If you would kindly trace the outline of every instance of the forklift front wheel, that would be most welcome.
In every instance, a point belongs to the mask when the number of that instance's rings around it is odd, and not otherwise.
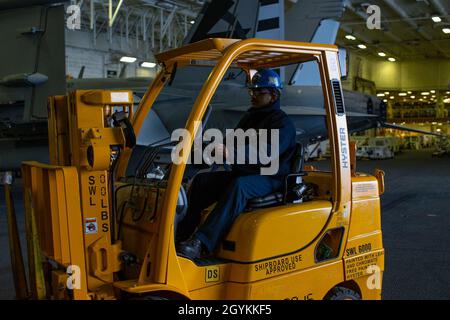
[[[130,300],[147,300],[145,301],[153,300],[157,300],[155,301],[162,300],[170,300],[167,298],[162,296],[154,295],[141,295],[139,296],[135,296],[130,298]]]
[[[325,298],[325,300],[361,300],[361,298],[360,294],[352,290],[345,287],[341,287],[340,286],[336,287],[331,290],[330,291]]]

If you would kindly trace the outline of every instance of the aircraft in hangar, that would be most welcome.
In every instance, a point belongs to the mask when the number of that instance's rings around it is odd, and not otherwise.
[[[63,31],[57,34],[59,18],[65,11],[46,8],[56,1],[32,0],[22,3],[18,9],[12,1],[2,0],[0,4],[0,15],[4,12],[6,18],[10,17],[11,10],[27,11],[26,5],[41,4],[48,13],[47,30],[37,38],[44,42],[46,36],[63,40],[48,42],[49,48],[41,49],[41,64],[27,67],[25,62],[18,65],[4,62],[13,59],[22,44],[16,41],[15,29],[2,28],[7,34],[5,39],[13,48],[2,55],[9,55],[9,59],[2,59],[5,64],[0,79],[0,145],[4,151],[0,160],[0,170],[19,169],[22,161],[31,158],[46,162],[47,152],[46,99],[47,95],[64,94],[66,90],[83,89],[130,89],[135,93],[136,106],[152,79],[148,78],[80,79],[65,80]],[[345,8],[343,0],[322,1],[302,0],[297,2],[274,0],[212,0],[206,1],[193,26],[185,39],[184,44],[214,37],[244,39],[254,37],[334,44],[339,26],[339,20]],[[285,83],[282,98],[282,109],[291,116],[297,128],[297,137],[304,145],[326,139],[325,114],[318,71],[312,61],[303,64],[285,67],[279,71]],[[159,140],[170,139],[170,132],[184,125],[191,106],[209,70],[206,66],[204,72],[194,71],[184,67],[177,72],[170,87],[165,90],[151,112],[138,139],[139,146],[154,143],[148,137]],[[249,107],[249,100],[246,87],[246,76],[235,69],[227,75],[212,100],[206,126],[221,129],[233,127]],[[386,105],[375,96],[347,90],[343,90],[348,126],[350,133],[378,127],[385,127],[431,134],[427,132],[386,123]],[[345,50],[340,50],[341,69],[346,71]],[[52,58],[51,54],[58,54],[59,59]],[[20,21],[25,15],[13,18]],[[35,62],[34,57],[30,55],[29,60]],[[33,34],[23,33],[29,38]],[[49,61],[44,61],[42,57],[48,57]],[[9,23],[7,19],[3,19],[4,23]]]

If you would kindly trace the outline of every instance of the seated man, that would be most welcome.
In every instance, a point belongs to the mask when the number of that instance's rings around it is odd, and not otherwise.
[[[249,87],[252,106],[239,122],[236,128],[244,130],[253,129],[266,129],[269,137],[271,128],[279,130],[279,153],[270,155],[272,160],[277,158],[279,164],[277,172],[272,175],[260,175],[261,163],[249,164],[248,159],[249,148],[245,144],[245,164],[232,164],[232,171],[223,171],[202,173],[197,175],[192,183],[189,193],[189,207],[186,215],[177,228],[177,240],[186,240],[177,244],[177,252],[181,255],[192,259],[200,257],[202,252],[212,253],[229,230],[234,220],[244,211],[248,200],[257,197],[265,196],[282,188],[285,175],[289,173],[289,169],[295,152],[296,140],[296,130],[294,125],[287,115],[280,109],[280,97],[282,86],[281,80],[276,72],[266,69],[261,69],[255,74]],[[217,204],[204,223],[195,231],[201,219],[201,211],[216,202]],[[215,151],[226,158],[228,157],[228,150],[221,144],[216,147]],[[271,140],[267,146],[269,151],[270,147]]]

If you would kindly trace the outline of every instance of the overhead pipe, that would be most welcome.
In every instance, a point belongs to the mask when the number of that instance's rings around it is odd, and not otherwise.
[[[439,12],[440,15],[444,16],[448,16],[448,12],[440,0],[430,0],[430,1],[435,9]]]
[[[119,11],[121,6],[122,6],[123,0],[120,0],[113,14],[113,5],[112,0],[109,0],[109,27],[111,28],[114,22]]]
[[[198,14],[197,13],[192,11],[191,7],[186,5],[186,4],[176,2],[168,0],[163,1],[149,0],[141,0],[145,6],[154,7],[152,8],[168,10],[169,12],[175,5],[177,8],[177,13],[188,16],[190,18],[196,18]]]
[[[57,3],[66,2],[69,0],[19,0],[21,1],[13,0],[0,0],[0,10],[3,10],[17,8],[32,6],[37,5],[44,5]]]
[[[434,39],[427,33],[423,30],[419,28],[419,27],[415,22],[411,20],[407,13],[393,0],[384,0],[384,3],[387,5],[405,20],[405,22],[409,25],[426,39],[433,46],[445,56],[443,57],[447,57],[446,53],[441,47],[431,41]]]
[[[404,21],[408,24],[415,30],[421,34],[422,36],[428,40],[430,40],[433,38],[428,34],[420,29],[418,25],[410,19],[409,15],[405,12],[403,8],[401,8],[398,4],[393,1],[395,0],[384,0],[385,3],[400,16],[404,19]]]
[[[340,27],[343,30],[349,34],[351,34],[355,36],[365,42],[365,43],[372,44],[372,40],[368,38],[367,38],[361,34],[353,31],[354,30],[349,27],[341,24]]]
[[[351,1],[346,1],[344,6],[365,21],[367,21],[368,17],[368,15],[359,11],[354,8],[350,2]],[[393,40],[400,43],[398,44],[402,46],[402,48],[403,48],[408,51],[412,51],[411,47],[405,46],[400,42],[404,41],[399,37],[395,35],[390,31],[384,31],[385,36],[386,35]]]

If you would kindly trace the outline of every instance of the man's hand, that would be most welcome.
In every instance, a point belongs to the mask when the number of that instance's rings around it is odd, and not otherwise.
[[[223,164],[226,159],[228,158],[229,154],[229,153],[225,145],[220,143],[210,143],[205,147],[202,158],[205,163],[209,166],[213,165],[214,164]]]

